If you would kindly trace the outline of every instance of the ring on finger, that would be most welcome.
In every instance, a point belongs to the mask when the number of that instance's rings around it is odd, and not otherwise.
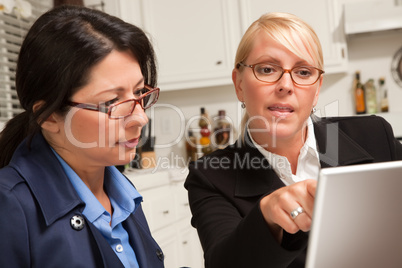
[[[299,207],[295,209],[291,212],[290,213],[290,217],[291,215],[292,219],[294,219],[299,215],[304,212],[303,208],[301,207]]]

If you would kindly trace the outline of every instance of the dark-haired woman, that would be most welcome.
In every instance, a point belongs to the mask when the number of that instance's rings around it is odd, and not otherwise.
[[[133,185],[113,166],[127,163],[134,157],[141,130],[148,120],[144,110],[155,103],[160,92],[156,85],[156,70],[153,48],[141,29],[101,12],[80,7],[60,7],[47,12],[36,21],[28,33],[22,45],[18,60],[16,79],[16,87],[21,105],[25,111],[8,122],[0,137],[0,216],[0,267],[163,267],[163,253],[151,235],[141,207],[142,198]]]

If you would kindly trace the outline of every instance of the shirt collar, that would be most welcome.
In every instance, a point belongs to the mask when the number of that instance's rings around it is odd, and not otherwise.
[[[113,226],[125,220],[131,213],[135,212],[138,207],[142,201],[142,197],[134,187],[122,173],[118,169],[113,166],[109,167],[106,167],[105,176],[105,187],[108,193],[111,200],[112,205],[114,209],[113,218],[112,222]]]
[[[129,215],[135,211],[142,201],[142,197],[134,187],[127,179],[124,175],[119,172],[113,165],[105,169],[105,180],[104,185],[112,204],[114,211],[112,224],[115,225],[125,220]],[[107,212],[91,191],[69,165],[52,149],[52,150],[61,164],[67,176],[70,180],[74,188],[77,192],[82,201],[86,204],[83,213],[87,218],[92,223]]]
[[[319,154],[318,156],[316,141],[314,129],[314,125],[312,120],[310,116],[307,120],[307,138],[305,143],[302,149],[303,151],[303,148],[308,150],[309,151],[314,152],[316,158],[319,159]]]
[[[277,175],[283,180],[286,185],[292,184],[292,177],[294,176],[291,171],[291,167],[289,162],[287,158],[283,156],[275,154],[271,152],[266,150],[256,143],[253,138],[248,128],[247,129],[250,139],[254,145],[260,152],[268,161]],[[317,151],[316,140],[314,130],[313,120],[309,117],[306,122],[307,126],[307,137],[305,142],[303,146],[300,151],[299,160],[305,158],[308,153],[312,154],[312,155],[317,161],[319,166],[319,156]],[[298,165],[298,169],[300,168]]]

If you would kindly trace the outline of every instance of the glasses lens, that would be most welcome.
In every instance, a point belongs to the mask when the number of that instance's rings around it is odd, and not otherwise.
[[[140,99],[141,104],[144,109],[144,110],[151,107],[157,100],[158,98],[159,93],[158,90],[154,90],[142,97],[141,101]]]
[[[294,68],[292,71],[292,77],[295,83],[302,85],[308,85],[312,84],[316,82],[320,74],[318,70],[314,68],[308,67],[297,67],[299,68]]]
[[[134,100],[129,100],[131,101],[124,102],[117,105],[111,108],[110,115],[110,117],[115,118],[119,118],[124,117],[132,113],[135,102]]]
[[[254,69],[254,73],[257,79],[266,82],[276,82],[282,74],[282,67],[267,63],[261,63],[263,64],[259,64],[255,65]]]
[[[131,100],[120,103],[110,108],[110,117],[113,118],[122,118],[132,114],[136,102],[140,103],[141,106],[144,110],[151,107],[154,103],[155,104],[158,98],[159,94],[159,90],[153,90],[151,91],[147,90],[148,92],[144,94],[139,98],[136,100]]]

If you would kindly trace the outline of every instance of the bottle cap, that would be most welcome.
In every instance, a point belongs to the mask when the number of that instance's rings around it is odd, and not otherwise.
[[[360,71],[356,71],[355,74],[356,79],[360,79]]]

